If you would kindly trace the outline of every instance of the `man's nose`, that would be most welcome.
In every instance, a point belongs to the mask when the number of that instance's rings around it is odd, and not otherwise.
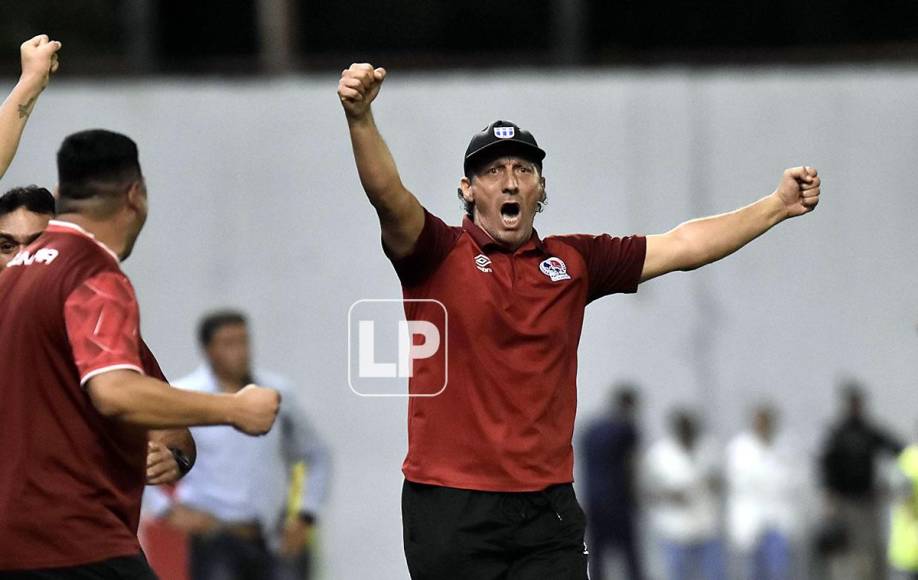
[[[510,171],[505,173],[505,177],[503,187],[502,189],[504,193],[517,193],[519,188],[518,178],[514,171]]]

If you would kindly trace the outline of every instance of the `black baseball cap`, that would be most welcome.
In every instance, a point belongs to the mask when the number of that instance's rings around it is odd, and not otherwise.
[[[470,176],[470,168],[485,157],[495,157],[508,154],[515,155],[531,161],[537,164],[541,171],[542,161],[546,155],[545,151],[540,148],[532,134],[509,121],[497,120],[473,136],[467,148],[464,160],[464,173],[466,177]]]

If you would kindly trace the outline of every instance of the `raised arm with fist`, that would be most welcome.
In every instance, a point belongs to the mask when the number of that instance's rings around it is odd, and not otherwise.
[[[343,70],[338,86],[338,95],[347,118],[356,166],[363,187],[380,220],[382,239],[391,256],[398,257],[405,256],[412,250],[424,225],[424,211],[417,199],[402,183],[396,164],[375,123],[370,106],[377,96],[387,73],[385,69],[366,63],[355,63]]]
[[[50,40],[47,35],[42,34],[25,41],[20,48],[20,54],[22,70],[19,81],[0,108],[0,178],[4,175],[15,155],[25,126],[39,96],[49,82],[50,76],[59,68],[58,53],[61,48],[61,42]]]
[[[52,74],[56,72],[59,66],[58,53],[62,46],[61,42],[49,39],[47,35],[42,34],[24,42],[20,47],[22,70],[21,80],[34,83],[42,89],[46,87]]]

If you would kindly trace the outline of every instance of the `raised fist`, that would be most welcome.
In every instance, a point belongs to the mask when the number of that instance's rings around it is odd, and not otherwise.
[[[248,385],[236,393],[236,410],[233,425],[237,430],[249,435],[264,435],[271,429],[279,411],[281,398],[279,393],[275,390],[252,385]]]
[[[338,87],[338,94],[346,115],[351,119],[359,119],[365,116],[369,111],[371,102],[377,97],[387,71],[383,68],[375,68],[371,65],[366,63],[354,63],[347,69],[343,70]]]
[[[815,208],[819,201],[821,181],[815,168],[807,166],[802,166],[785,170],[781,180],[774,194],[784,203],[788,217],[794,217],[811,212]]]
[[[38,83],[41,88],[47,86],[51,74],[57,71],[59,66],[58,53],[62,45],[59,41],[51,41],[47,35],[42,34],[24,42],[20,48],[23,78]]]

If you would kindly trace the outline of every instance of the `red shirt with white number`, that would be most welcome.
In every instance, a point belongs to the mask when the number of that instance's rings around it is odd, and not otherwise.
[[[394,262],[406,300],[405,310],[407,319],[432,322],[446,339],[435,355],[416,359],[408,390],[413,395],[435,395],[447,379],[445,388],[436,396],[413,396],[409,401],[409,450],[402,469],[407,479],[414,482],[485,491],[537,491],[553,484],[573,482],[572,439],[576,406],[577,352],[586,304],[600,297],[619,292],[636,292],[646,253],[646,238],[578,235],[551,236],[541,240],[536,233],[516,251],[506,250],[466,217],[462,227],[451,227],[425,211],[425,224],[412,254]]]
[[[0,571],[81,565],[141,552],[136,536],[142,491],[145,483],[146,431],[102,417],[92,404],[85,386],[90,377],[115,369],[157,373],[159,366],[139,338],[139,312],[132,285],[120,269],[117,257],[77,225],[53,220],[42,237],[11,261],[0,277],[0,400]]]

